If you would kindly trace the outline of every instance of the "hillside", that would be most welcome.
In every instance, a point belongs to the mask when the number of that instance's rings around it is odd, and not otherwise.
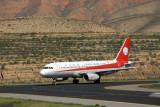
[[[0,31],[2,33],[49,33],[72,32],[106,32],[110,33],[117,32],[117,31],[107,26],[92,22],[88,21],[85,21],[73,19],[62,18],[44,17],[19,17],[21,18],[4,19],[0,19],[0,26],[1,24]]]
[[[127,71],[120,71],[120,72],[102,77],[102,79],[119,79],[123,80],[127,79],[131,80],[154,79],[160,79],[160,53],[159,48],[160,50],[160,43],[159,45],[160,40],[159,35],[144,35],[146,36],[138,35],[123,36],[118,35],[104,34],[95,34],[87,33],[89,34],[84,33],[84,35],[78,34],[70,34],[42,34],[41,35],[37,34],[33,35],[31,34],[0,34],[0,51],[1,49],[0,56],[0,84],[5,84],[9,82],[13,83],[18,82],[22,83],[31,82],[40,82],[49,81],[52,79],[47,79],[40,77],[39,73],[43,66],[44,66],[48,63],[54,62],[71,61],[78,61],[101,60],[113,60],[116,56],[123,42],[126,37],[132,37],[131,44],[131,48],[130,53],[129,60],[136,62],[145,62],[148,66],[145,68],[134,69]]]
[[[124,39],[128,37],[132,39],[131,43],[130,60],[136,62],[145,62],[149,66],[146,68],[133,69],[128,71],[123,71],[103,77],[102,79],[123,79],[121,80],[130,79],[160,79],[160,15],[160,0],[0,0],[0,71],[0,83],[15,82],[39,82],[50,81],[39,76],[39,72],[45,64],[56,61],[62,62],[63,61],[73,61],[96,60],[113,59],[115,58]]]
[[[73,0],[0,0],[0,17],[3,18],[19,17],[26,16],[46,16],[61,17],[65,17],[84,20],[89,20],[97,22],[101,22],[108,17],[114,13],[122,9],[135,6],[149,2],[154,0],[75,0],[77,1]]]
[[[88,20],[93,22],[97,22],[103,24],[104,24],[118,30],[119,32],[136,33],[140,33],[151,34],[160,33],[159,29],[160,29],[159,19],[160,17],[160,7],[159,9],[160,1],[158,0],[75,0],[77,1],[71,0],[0,0],[0,18],[4,19],[5,18],[14,18],[27,16],[50,17],[60,17],[72,19]],[[65,26],[65,28],[67,27],[69,26]]]
[[[160,25],[159,21],[160,17],[160,11],[159,4],[160,6],[160,1],[155,1],[141,5],[129,8],[123,9],[113,14],[109,17],[103,21],[103,24],[109,25],[117,29],[122,32],[137,33],[159,33]]]

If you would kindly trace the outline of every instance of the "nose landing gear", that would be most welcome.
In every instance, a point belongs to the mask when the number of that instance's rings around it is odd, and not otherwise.
[[[99,74],[99,79],[94,81],[94,84],[100,84],[101,75],[99,73],[98,76]]]
[[[56,85],[56,81],[53,77],[52,80],[52,85]]]

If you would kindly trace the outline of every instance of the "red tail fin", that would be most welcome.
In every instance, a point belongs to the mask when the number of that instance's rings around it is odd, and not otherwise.
[[[127,38],[123,44],[116,58],[117,61],[128,61],[129,52],[130,48],[130,38]]]

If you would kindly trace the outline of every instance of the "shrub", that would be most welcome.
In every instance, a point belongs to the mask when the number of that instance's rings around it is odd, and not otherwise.
[[[28,61],[25,63],[30,64],[31,63],[30,60],[26,60]]]
[[[151,61],[150,64],[153,65],[157,65],[157,61]]]
[[[5,64],[2,64],[1,66],[1,70],[4,70],[5,68]]]

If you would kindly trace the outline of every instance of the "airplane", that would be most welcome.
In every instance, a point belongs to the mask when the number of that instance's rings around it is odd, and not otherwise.
[[[87,81],[94,81],[94,83],[100,83],[100,80],[101,76],[106,75],[112,74],[117,72],[121,70],[127,70],[135,68],[139,68],[137,67],[132,67],[130,66],[134,63],[132,61],[128,61],[129,52],[130,48],[130,43],[131,39],[129,38],[127,38],[124,42],[117,56],[114,60],[110,60],[94,61],[86,61],[68,62],[58,62],[50,63],[43,67],[43,68],[40,72],[41,77],[50,78],[54,81],[51,83],[56,85],[55,81],[56,82],[64,81],[71,77],[71,78],[75,78],[73,80],[73,84],[78,84],[79,82],[80,81],[76,78],[82,78]]]

